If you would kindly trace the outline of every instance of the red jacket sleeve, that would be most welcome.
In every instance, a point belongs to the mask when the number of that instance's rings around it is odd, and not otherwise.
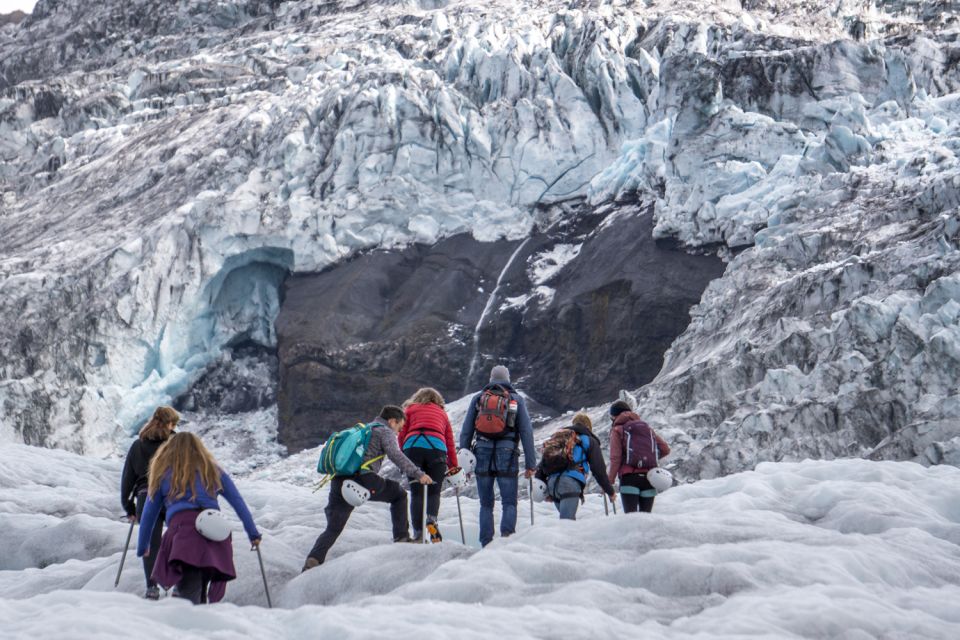
[[[445,439],[447,450],[447,464],[450,469],[458,466],[458,461],[452,428],[449,418],[444,411],[445,431]]]
[[[405,410],[405,419],[404,424],[398,435],[398,442],[401,449],[409,433],[411,422],[411,408],[415,405],[410,405]]]
[[[616,482],[623,459],[623,451],[622,426],[614,426],[611,431],[610,444],[610,460],[608,472],[608,477],[611,483]]]

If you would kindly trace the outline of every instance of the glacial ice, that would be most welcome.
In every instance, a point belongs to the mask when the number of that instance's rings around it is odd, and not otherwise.
[[[685,334],[671,347],[657,381],[637,392],[643,413],[678,442],[681,477],[708,477],[752,467],[760,461],[860,455],[956,463],[957,301],[948,284],[957,270],[959,77],[953,62],[957,24],[936,2],[841,2],[821,6],[802,1],[597,3],[545,0],[433,3],[359,1],[334,7],[307,2],[181,2],[174,11],[158,0],[140,2],[137,10],[157,18],[131,24],[116,3],[40,2],[33,22],[0,36],[0,317],[0,440],[57,446],[95,454],[111,453],[153,407],[183,393],[238,340],[270,345],[281,275],[320,270],[367,248],[397,247],[469,231],[480,240],[523,239],[542,220],[542,206],[577,197],[601,207],[641,201],[655,218],[655,235],[692,249],[717,250],[730,261],[726,274],[707,290]]]

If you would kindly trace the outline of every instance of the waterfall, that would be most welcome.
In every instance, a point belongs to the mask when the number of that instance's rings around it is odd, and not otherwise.
[[[470,366],[463,393],[465,395],[471,391],[471,382],[479,362],[479,332],[486,318],[493,308],[499,290],[503,279],[516,257],[521,251],[530,239],[530,236],[521,243],[517,247],[506,262],[498,277],[495,285],[478,320],[473,333],[472,343],[473,345]]]

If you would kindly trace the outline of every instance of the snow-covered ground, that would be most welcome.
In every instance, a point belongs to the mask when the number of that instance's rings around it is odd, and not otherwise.
[[[300,575],[302,560],[324,524],[325,491],[311,492],[314,459],[306,454],[265,465],[238,483],[265,537],[262,549],[275,609],[267,610],[256,558],[241,541],[234,544],[239,578],[229,585],[225,604],[194,608],[169,597],[157,603],[141,600],[142,572],[138,560],[129,555],[118,590],[112,587],[128,526],[118,519],[119,460],[96,460],[66,452],[13,445],[0,448],[0,522],[5,552],[0,555],[0,638],[126,638],[133,634],[153,638],[320,637],[343,638],[571,638],[604,637],[715,638],[960,638],[960,507],[960,470],[954,467],[857,460],[761,464],[756,470],[679,486],[658,497],[654,514],[605,516],[600,496],[590,495],[577,522],[559,522],[548,504],[537,505],[535,526],[529,524],[529,502],[521,503],[518,534],[476,549],[476,500],[461,498],[468,545],[460,545],[454,497],[446,497],[440,514],[445,543],[427,546],[390,544],[387,507],[370,503],[357,511],[323,567]],[[215,448],[227,467],[237,463],[224,449]],[[291,472],[299,463],[304,473],[297,480]]]

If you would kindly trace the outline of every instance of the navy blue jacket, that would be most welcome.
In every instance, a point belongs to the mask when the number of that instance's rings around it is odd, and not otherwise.
[[[511,399],[516,400],[518,405],[515,427],[518,433],[523,449],[526,469],[533,469],[537,468],[536,452],[534,444],[532,424],[523,397],[508,383],[497,382],[488,384],[472,398],[460,432],[459,448],[472,449],[475,432],[475,422],[477,411],[477,404],[483,391],[498,386],[506,388],[510,393]],[[513,438],[504,438],[508,442],[512,442]]]

